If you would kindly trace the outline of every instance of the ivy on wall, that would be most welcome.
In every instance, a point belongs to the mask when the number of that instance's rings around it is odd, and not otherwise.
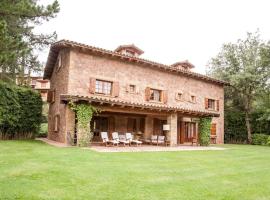
[[[90,123],[94,114],[99,112],[99,110],[92,105],[87,103],[81,102],[83,103],[73,102],[69,102],[69,105],[72,110],[76,113],[77,125],[77,144],[78,146],[82,146],[84,147],[89,145],[93,137],[93,133],[90,128]]]
[[[208,146],[210,143],[211,124],[212,118],[208,117],[206,118],[201,118],[199,122],[199,142],[201,146]]]

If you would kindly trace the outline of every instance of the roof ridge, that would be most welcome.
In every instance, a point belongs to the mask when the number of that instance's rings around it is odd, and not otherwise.
[[[125,58],[131,58],[145,63],[151,65],[155,65],[166,70],[168,70],[174,72],[179,72],[186,75],[190,75],[196,78],[200,78],[206,80],[216,82],[216,83],[228,85],[229,83],[225,81],[214,78],[200,73],[195,72],[182,69],[176,69],[171,66],[172,65],[168,65],[161,63],[160,63],[143,58],[136,57],[127,55],[124,55],[120,53],[110,50],[94,46],[78,42],[65,39],[63,39],[56,42],[51,45],[51,49],[54,47],[56,47],[62,44],[65,45],[69,44],[70,45],[75,45],[94,50],[100,51],[104,53],[108,53],[114,55],[121,56]],[[48,74],[46,77],[46,72],[45,70],[44,77],[44,78],[48,78],[49,76]],[[46,70],[48,64],[48,60],[45,69]],[[49,60],[49,56],[50,56],[49,54],[48,58]]]

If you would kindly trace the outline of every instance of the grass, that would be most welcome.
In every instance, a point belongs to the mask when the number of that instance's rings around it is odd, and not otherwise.
[[[36,141],[0,141],[0,199],[84,199],[110,199],[114,200],[129,199],[149,199],[154,200],[158,199],[175,200],[181,199],[188,200],[202,200],[206,199],[221,200],[249,200],[253,199],[264,200],[270,199],[270,148],[261,146],[235,145],[223,145],[229,149],[222,151],[203,151],[161,152],[115,153],[99,153],[84,149],[76,148],[58,148]]]

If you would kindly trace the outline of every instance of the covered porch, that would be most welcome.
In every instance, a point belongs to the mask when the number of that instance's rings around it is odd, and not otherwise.
[[[101,97],[86,97],[65,95],[61,95],[61,99],[63,103],[67,103],[69,101],[81,101],[90,103],[102,111],[99,114],[94,116],[89,124],[93,133],[93,137],[92,144],[98,145],[102,143],[101,132],[107,132],[109,137],[112,138],[112,133],[117,132],[122,135],[128,133],[132,133],[135,139],[142,141],[144,145],[150,142],[152,135],[165,136],[166,140],[170,146],[191,144],[193,138],[198,138],[199,133],[198,126],[198,122],[201,117],[218,116],[218,113],[191,110],[178,107],[171,107],[167,105],[156,105],[147,103],[141,104],[127,102]],[[76,131],[76,125],[75,127],[75,133]]]

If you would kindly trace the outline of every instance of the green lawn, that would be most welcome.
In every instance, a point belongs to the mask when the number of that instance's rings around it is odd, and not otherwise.
[[[113,153],[99,153],[84,149],[76,148],[56,148],[37,141],[0,141],[0,199],[97,199],[111,199],[115,200],[126,199],[149,199],[153,200],[158,199],[175,200],[182,199],[187,200],[191,199],[198,200],[202,199],[227,200],[270,199],[270,147],[239,145],[223,145],[229,149],[222,151],[193,151],[173,152]]]

